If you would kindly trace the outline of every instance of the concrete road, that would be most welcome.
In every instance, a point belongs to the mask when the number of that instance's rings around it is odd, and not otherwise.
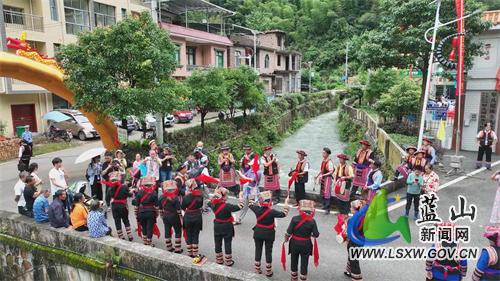
[[[473,224],[466,220],[459,223],[471,226],[472,241],[469,246],[482,247],[486,244],[486,240],[482,238],[482,229],[488,224],[497,185],[489,179],[492,172],[486,171],[477,174],[474,178],[468,178],[445,188],[438,193],[440,200],[438,204],[438,213],[446,221],[448,217],[448,208],[452,205],[458,205],[457,195],[465,195],[469,203],[477,204],[478,212],[476,220]],[[314,268],[311,261],[309,280],[348,280],[343,275],[347,257],[345,244],[341,245],[336,242],[332,228],[336,221],[335,215],[328,215],[318,212],[316,217],[321,235],[318,240],[320,248],[320,264],[318,268]],[[361,267],[365,280],[424,280],[424,261],[407,261],[403,262],[385,261],[361,261]],[[255,223],[255,216],[249,211],[241,226],[236,226],[236,234],[233,247],[233,256],[236,262],[235,267],[246,270],[253,270],[254,250],[252,235],[252,228]],[[50,160],[56,156],[61,157],[72,182],[78,179],[83,179],[86,163],[78,165],[73,164],[74,159],[82,152],[97,145],[91,142],[79,147],[35,157],[33,161],[38,162],[40,167],[39,173],[44,183],[48,185],[48,172],[51,167]],[[17,210],[14,200],[13,187],[17,179],[16,160],[0,164],[0,187],[3,192],[0,198],[0,208],[4,210],[15,211]],[[292,210],[289,218],[279,219],[277,227],[277,240],[274,246],[274,262],[275,280],[284,280],[288,278],[289,270],[289,263],[286,272],[282,271],[279,264],[280,256],[280,248],[286,228],[292,216],[297,214],[297,210]],[[200,247],[201,253],[207,255],[211,261],[214,261],[212,213],[204,215],[204,228],[202,232]],[[423,246],[418,241],[418,229],[412,220],[411,226],[412,234],[412,241],[411,246]],[[390,212],[390,217],[393,222],[403,213],[403,206]],[[401,239],[386,245],[394,247],[409,245]],[[476,261],[469,261],[469,271],[467,279],[470,279]],[[155,243],[160,249],[164,247],[163,239],[155,239]],[[130,217],[135,228],[135,221],[131,212]],[[114,228],[111,218],[108,224]],[[158,220],[161,230],[163,227],[160,220]],[[133,243],[141,243],[138,238]]]

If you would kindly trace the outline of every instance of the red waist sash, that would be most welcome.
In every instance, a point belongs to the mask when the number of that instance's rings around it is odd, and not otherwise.
[[[297,241],[308,241],[309,239],[309,242],[311,238],[310,236],[306,237],[302,237],[298,236],[292,234],[291,237],[293,239]]]
[[[121,204],[125,204],[126,206],[127,202],[127,199],[113,199],[112,203]]]
[[[274,229],[275,225],[274,223],[270,225],[265,225],[258,223],[257,222],[256,226],[261,228],[270,229]]]

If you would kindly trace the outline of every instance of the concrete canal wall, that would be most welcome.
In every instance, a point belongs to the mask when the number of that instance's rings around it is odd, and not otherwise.
[[[55,229],[46,224],[37,224],[33,220],[15,213],[0,210],[0,245],[8,244],[14,241],[22,242],[25,246],[30,244],[43,246],[51,249],[55,252],[65,252],[69,256],[79,256],[82,266],[86,263],[104,263],[102,256],[106,253],[113,253],[112,260],[119,260],[118,268],[137,273],[145,278],[135,277],[134,280],[166,280],[170,281],[183,280],[228,281],[250,280],[263,281],[268,279],[260,275],[208,262],[201,266],[193,265],[191,258],[184,255],[175,254],[164,250],[142,245],[138,243],[132,243],[112,237],[105,237],[97,239],[88,237],[88,233],[80,233],[70,229]],[[10,280],[15,280],[15,276]],[[158,278],[149,277],[154,276]]]

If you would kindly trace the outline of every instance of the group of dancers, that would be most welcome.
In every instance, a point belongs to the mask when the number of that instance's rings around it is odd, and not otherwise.
[[[205,256],[199,253],[199,236],[203,226],[203,207],[208,207],[213,211],[214,221],[215,262],[222,265],[231,266],[235,263],[232,254],[232,241],[235,234],[234,226],[239,224],[249,209],[255,214],[256,219],[253,236],[255,247],[255,272],[269,277],[273,276],[272,253],[274,242],[276,238],[275,219],[287,217],[289,210],[290,185],[295,184],[295,198],[299,213],[292,218],[286,231],[282,247],[281,264],[286,267],[285,242],[289,242],[288,250],[291,260],[291,280],[307,280],[309,259],[312,255],[316,267],[319,261],[319,253],[316,241],[319,233],[315,218],[315,203],[306,199],[305,186],[309,177],[309,164],[306,158],[307,154],[304,150],[297,150],[297,162],[294,169],[289,170],[288,191],[284,201],[284,206],[280,211],[272,206],[280,200],[279,174],[280,169],[278,157],[272,152],[272,145],[262,148],[263,154],[260,158],[248,144],[244,146],[245,153],[240,160],[240,169],[236,171],[236,161],[228,146],[221,147],[218,162],[220,169],[218,178],[210,176],[207,169],[208,157],[201,149],[195,149],[196,165],[190,166],[187,162],[180,165],[174,178],[159,183],[157,179],[149,175],[141,176],[140,172],[135,174],[135,179],[132,183],[125,182],[121,173],[117,171],[110,174],[109,182],[104,182],[107,186],[111,199],[111,209],[119,238],[132,240],[128,210],[127,197],[133,197],[132,204],[135,208],[139,236],[141,236],[145,245],[154,246],[152,242],[153,234],[160,238],[160,231],[156,224],[158,216],[163,220],[165,245],[167,250],[178,254],[183,253],[182,242],[184,237],[188,257],[192,257],[194,263],[203,264],[206,260]],[[381,162],[376,159],[368,141],[363,140],[352,164],[348,163],[349,157],[343,153],[336,155],[339,164],[334,165],[329,148],[323,148],[323,159],[315,179],[321,186],[320,193],[325,211],[330,211],[332,201],[336,202],[339,213],[339,242],[347,242],[347,248],[363,246],[355,244],[348,239],[346,232],[350,212],[355,213],[371,201],[382,182]],[[428,155],[407,148],[409,155],[405,164],[407,168],[425,164]],[[362,280],[359,261],[348,258],[345,274],[353,280]],[[227,202],[230,191],[238,197],[235,204]],[[208,194],[207,183],[217,186],[212,194]],[[265,253],[265,267],[261,263],[263,249]],[[263,191],[259,190],[261,177],[263,181]],[[122,230],[122,222],[125,226],[127,238]],[[238,218],[232,213],[240,212]]]

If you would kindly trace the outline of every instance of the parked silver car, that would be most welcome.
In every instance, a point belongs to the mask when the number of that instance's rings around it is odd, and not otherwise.
[[[89,138],[95,138],[99,136],[96,130],[87,118],[80,111],[72,109],[58,109],[58,111],[72,118],[65,121],[54,123],[57,128],[60,129],[70,130],[73,136],[77,136],[81,141],[85,140]]]

